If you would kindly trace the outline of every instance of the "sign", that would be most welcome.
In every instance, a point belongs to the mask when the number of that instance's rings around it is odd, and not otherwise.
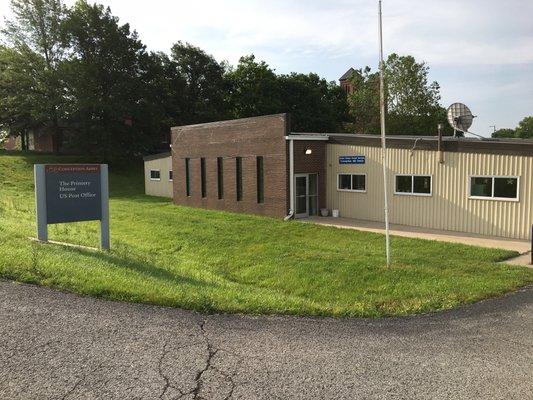
[[[339,156],[339,164],[365,164],[365,156],[363,155],[358,155],[354,156]]]
[[[107,165],[101,164],[47,164],[47,165],[34,165],[37,218],[37,236],[40,241],[48,241],[47,225],[50,224],[97,220],[101,220],[101,248],[109,249],[109,217],[108,194],[108,172]]]
[[[45,165],[46,185],[47,223],[50,224],[68,222],[101,220],[101,190],[100,165]]]

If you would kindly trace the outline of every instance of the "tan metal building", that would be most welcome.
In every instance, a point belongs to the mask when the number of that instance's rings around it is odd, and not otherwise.
[[[533,142],[500,141],[445,138],[442,143],[443,152],[439,153],[436,137],[423,138],[390,137],[388,141],[388,191],[391,223],[428,228],[521,239],[529,239],[533,220]],[[383,221],[383,179],[379,138],[353,136],[349,138],[339,135],[331,135],[327,147],[327,208],[338,209],[341,216],[372,221]],[[338,161],[347,156],[360,156],[364,163],[358,164],[342,164]],[[355,188],[341,182],[348,174],[364,182]]]
[[[161,153],[144,157],[144,170],[145,192],[147,195],[172,198],[173,187],[172,164],[172,159],[170,151],[165,153]]]

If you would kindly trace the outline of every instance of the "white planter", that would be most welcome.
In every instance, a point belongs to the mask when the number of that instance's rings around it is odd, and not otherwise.
[[[332,211],[332,215],[334,218],[338,218],[339,216],[339,210],[337,209],[333,209]]]

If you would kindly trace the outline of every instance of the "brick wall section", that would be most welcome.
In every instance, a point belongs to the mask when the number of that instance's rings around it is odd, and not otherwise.
[[[176,204],[189,206],[258,214],[282,218],[287,212],[287,163],[286,140],[288,121],[287,114],[274,115],[177,127],[172,128],[173,193]],[[257,204],[257,185],[256,156],[264,156],[264,203]],[[242,157],[243,201],[236,201],[236,160],[238,156]],[[217,177],[217,157],[223,157],[224,199],[218,200]],[[206,158],[206,198],[201,198],[201,176],[200,157]],[[185,158],[190,158],[190,180],[191,196],[187,197],[185,187]]]
[[[294,170],[295,174],[300,173],[318,173],[318,209],[326,207],[326,141],[308,141],[294,140]],[[312,152],[310,155],[306,155],[305,151],[310,148]]]

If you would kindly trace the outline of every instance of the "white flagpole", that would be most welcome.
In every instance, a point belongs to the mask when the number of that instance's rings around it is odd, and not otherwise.
[[[384,67],[383,50],[382,27],[382,1],[379,0],[379,33],[380,55],[380,109],[381,131],[382,155],[383,178],[384,186],[384,208],[385,222],[386,244],[386,251],[387,267],[390,267],[391,263],[389,226],[389,218],[387,184],[387,159],[385,129],[385,107],[384,84]]]

